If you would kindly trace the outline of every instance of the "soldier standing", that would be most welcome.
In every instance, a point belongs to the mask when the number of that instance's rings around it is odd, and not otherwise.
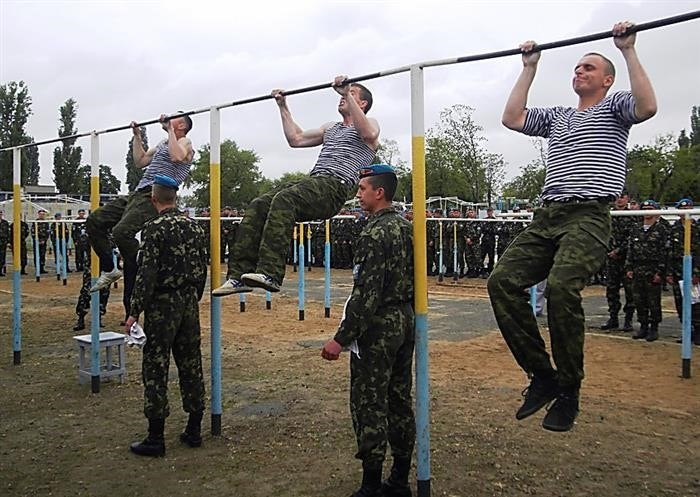
[[[179,183],[167,176],[155,175],[152,191],[152,201],[159,215],[143,227],[136,282],[131,299],[130,314],[125,327],[127,335],[143,311],[144,315],[143,326],[147,339],[143,349],[144,414],[148,420],[148,436],[141,442],[134,442],[129,449],[136,454],[147,456],[165,456],[164,429],[165,419],[169,414],[167,391],[168,373],[171,350],[177,367],[183,408],[189,415],[188,423],[179,440],[191,447],[201,446],[201,425],[204,409],[204,386],[201,355],[201,340],[198,302],[203,295],[207,273],[207,255],[200,241],[205,238],[201,227],[181,213],[176,206],[176,191]]]
[[[76,220],[79,221],[72,224],[71,232],[71,236],[74,246],[76,271],[83,271],[86,262],[86,258],[90,259],[90,251],[85,246],[81,246],[87,239],[87,232],[84,221],[86,212],[85,209],[79,209]]]
[[[412,225],[391,207],[398,180],[391,167],[386,165],[373,165],[361,170],[357,197],[363,209],[370,214],[370,219],[358,240],[353,270],[354,286],[337,333],[322,348],[322,358],[329,360],[337,360],[343,347],[355,346],[350,359],[350,406],[358,449],[355,457],[362,460],[363,471],[362,484],[352,497],[406,496],[411,494],[408,479],[415,437],[415,424],[411,398],[412,362],[414,342],[413,281],[413,260]],[[393,459],[390,477],[382,484],[381,479],[388,439]]]
[[[61,212],[57,212],[53,215],[56,222],[50,224],[49,233],[49,237],[52,244],[54,255],[54,262],[58,268],[58,256],[60,252],[62,255],[63,245],[59,244],[57,240],[63,239],[62,243],[67,245],[70,235],[69,231],[64,223],[60,222],[62,218]],[[71,272],[70,265],[66,263],[67,272]]]
[[[482,223],[481,235],[481,254],[480,252],[482,266],[483,268],[483,262],[486,256],[488,256],[488,264],[487,264],[484,276],[490,275],[493,269],[495,260],[496,223],[491,221]],[[489,207],[487,211],[486,219],[495,219],[493,212],[493,208]]]
[[[481,235],[480,223],[473,221],[467,221],[464,226],[463,237],[465,241],[465,256],[468,268],[467,273],[467,278],[478,278],[483,268],[483,259],[480,255],[479,242]],[[476,211],[472,208],[467,209],[467,219],[476,219]]]
[[[635,226],[631,233],[625,265],[626,275],[632,282],[634,301],[641,329],[632,338],[653,341],[658,340],[658,324],[662,321],[661,300],[661,290],[666,271],[666,251],[668,232],[664,225],[657,220],[659,216],[645,215],[642,224]],[[645,200],[641,205],[641,210],[659,210],[659,204],[653,200]]]
[[[233,225],[233,221],[229,219],[221,219],[220,242],[221,246],[220,251],[220,262],[224,264],[226,255],[227,247],[230,251],[231,246],[229,242],[231,238],[232,229]],[[232,215],[232,208],[229,206],[225,206],[221,213],[221,218],[230,218]]]
[[[439,227],[438,222],[426,222],[426,229],[427,259],[427,272],[428,276],[433,276],[439,273],[438,264],[438,254],[436,248],[439,242],[439,235],[438,231]],[[426,219],[433,217],[431,211],[426,211]]]
[[[6,256],[7,246],[10,242],[12,237],[11,236],[10,225],[7,221],[3,219],[4,212],[0,210],[0,276],[6,276]]]
[[[618,314],[622,306],[620,300],[620,287],[624,288],[625,303],[624,308],[625,316],[622,331],[633,331],[632,320],[634,313],[634,301],[631,280],[626,277],[624,268],[630,234],[635,222],[633,217],[623,216],[613,216],[611,222],[611,234],[606,263],[607,267],[606,294],[608,305],[609,319],[599,329],[604,330],[618,329],[619,325]],[[614,210],[626,210],[629,199],[628,193],[625,190],[615,202]]]
[[[91,267],[90,246],[86,228],[84,223],[74,224],[74,241],[76,251],[82,251],[81,258],[83,262],[82,269],[82,283],[76,308],[77,321],[73,328],[73,331],[79,331],[85,329],[85,316],[90,308],[91,296],[90,288],[91,286]],[[99,290],[99,304],[100,326],[102,326],[102,316],[106,314],[108,300],[110,295],[110,286]],[[78,260],[78,256],[76,252],[76,260]],[[79,230],[75,230],[76,226]]]
[[[26,269],[28,257],[26,239],[30,236],[30,231],[28,223],[24,221],[21,221],[20,226],[21,231],[20,242],[20,251],[21,275],[27,275]],[[14,232],[13,231],[13,224],[10,224],[10,233]],[[14,253],[14,244],[10,243],[11,249]]]
[[[32,236],[34,249],[36,250],[38,245],[39,255],[39,270],[40,274],[46,274],[45,265],[47,242],[50,236],[50,227],[48,223],[42,222],[38,222],[37,225],[31,234]],[[44,209],[40,209],[37,214],[37,221],[44,221],[46,212]]]
[[[682,324],[682,307],[683,299],[679,282],[683,280],[683,267],[685,227],[684,218],[680,217],[671,227],[669,237],[669,248],[666,281],[672,286],[675,306],[679,319]],[[695,219],[690,219],[691,230],[691,245],[692,265],[691,272],[693,285],[700,283],[700,227]],[[695,345],[700,345],[700,303],[691,304],[691,330],[692,340]],[[676,205],[676,209],[693,209],[693,203],[690,198],[682,198]],[[680,344],[682,339],[677,340]]]

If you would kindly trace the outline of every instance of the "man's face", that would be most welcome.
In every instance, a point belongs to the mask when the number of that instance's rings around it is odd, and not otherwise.
[[[470,218],[475,218],[476,216],[476,214],[474,210],[473,209],[469,209],[467,212],[467,217]]]
[[[348,98],[353,98],[360,108],[364,110],[367,102],[360,99],[360,89],[356,87],[350,87]],[[348,112],[348,108],[346,98],[341,96],[338,106],[339,113],[344,114]]]
[[[456,210],[451,210],[453,211],[450,211],[449,217],[458,218],[461,216],[460,212]]]
[[[405,217],[407,220],[412,221],[413,219],[413,213],[412,211],[408,211],[407,213],[406,211]]]
[[[370,213],[374,212],[376,206],[381,198],[383,192],[382,188],[375,190],[369,181],[369,178],[361,178],[356,196],[362,209]]]
[[[174,118],[169,121],[170,125],[174,130],[178,130],[183,129],[184,131],[185,123],[184,118],[180,117],[176,118]],[[169,127],[168,121],[165,121],[162,125],[163,129],[168,132],[168,125]]]
[[[224,209],[222,212],[222,216],[225,217],[231,217],[231,210],[229,209]]]
[[[629,203],[629,199],[628,195],[622,194],[621,196],[616,199],[615,204],[616,208],[619,209],[624,209],[626,208],[628,203]]]
[[[487,217],[492,218],[493,216],[493,209],[487,209]]]
[[[238,217],[239,215],[239,214],[237,209],[233,209],[231,212],[231,216],[234,217]]]
[[[639,204],[637,200],[632,199],[631,201],[630,199],[629,205],[631,210],[639,210]]]
[[[599,92],[602,88],[606,91],[614,83],[614,77],[610,74],[606,74],[607,70],[607,63],[599,55],[585,55],[577,64],[574,69],[574,76],[572,82],[573,89],[578,96]]]
[[[43,211],[39,211],[38,214],[38,219],[40,220],[44,220],[45,218],[45,212]]]
[[[84,219],[85,217],[85,211],[81,210],[79,211],[78,212],[78,219]]]

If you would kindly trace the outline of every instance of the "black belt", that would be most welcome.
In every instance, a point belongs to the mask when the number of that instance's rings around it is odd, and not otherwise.
[[[345,186],[349,188],[353,187],[354,183],[350,181],[340,177],[329,174],[317,174],[311,177],[327,177],[336,180]]]
[[[552,205],[579,204],[587,203],[592,202],[596,202],[602,204],[606,204],[611,203],[613,199],[609,197],[598,197],[596,198],[571,198],[559,200],[547,200],[543,201],[543,206],[547,207]]]

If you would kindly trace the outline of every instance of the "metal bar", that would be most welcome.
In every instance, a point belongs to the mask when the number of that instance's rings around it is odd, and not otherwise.
[[[26,240],[21,237],[21,150],[16,148],[13,152],[13,260],[13,365],[21,365],[21,251],[21,244],[24,243],[26,248]]]

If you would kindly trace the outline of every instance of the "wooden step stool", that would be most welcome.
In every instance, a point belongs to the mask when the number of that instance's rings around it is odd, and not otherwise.
[[[117,375],[121,384],[126,374],[125,355],[125,335],[120,333],[112,332],[103,332],[99,334],[100,357],[101,361],[100,370],[100,379],[108,379]],[[90,357],[91,357],[92,338],[91,334],[73,336],[78,348],[78,369],[79,383],[83,384],[91,381],[92,374]]]

